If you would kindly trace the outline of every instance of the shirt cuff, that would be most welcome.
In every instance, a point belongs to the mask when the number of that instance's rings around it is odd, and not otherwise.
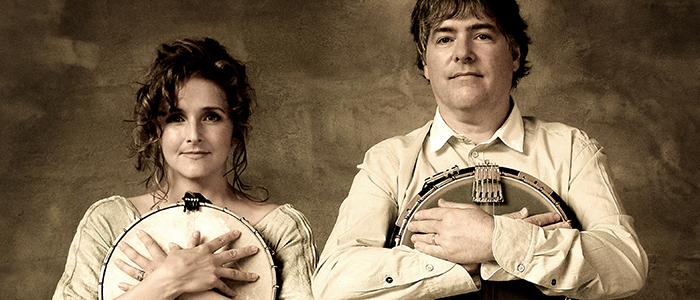
[[[402,285],[411,284],[415,283],[416,279],[424,281],[424,286],[433,297],[440,298],[477,291],[480,288],[481,284],[479,275],[474,276],[470,274],[460,265],[441,259],[425,254],[421,254],[419,261],[411,266],[405,264],[403,270],[398,274],[388,274],[383,278],[384,282],[384,288],[390,288]],[[400,246],[401,250],[410,251],[416,251],[405,246]]]
[[[434,298],[442,298],[474,292],[479,290],[481,286],[480,276],[470,274],[460,265],[446,262],[452,265],[443,275],[427,279],[426,281],[428,289]]]
[[[506,272],[511,274],[519,278],[525,278],[531,270],[530,265],[534,256],[536,237],[539,227],[529,224],[524,221],[501,216],[494,216],[494,231],[492,244],[493,254],[497,264],[501,268]],[[487,276],[494,275],[498,275],[499,271],[492,266],[487,266]]]

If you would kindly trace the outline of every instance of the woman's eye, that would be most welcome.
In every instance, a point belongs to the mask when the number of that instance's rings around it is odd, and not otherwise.
[[[182,116],[175,114],[167,117],[166,122],[167,123],[171,123],[182,122],[184,121],[184,117],[183,119]]]
[[[217,121],[221,120],[221,118],[218,114],[212,113],[207,115],[206,115],[204,119],[206,121]]]

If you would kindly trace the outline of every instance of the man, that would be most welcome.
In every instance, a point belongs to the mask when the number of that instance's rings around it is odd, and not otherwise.
[[[437,103],[437,110],[433,121],[406,135],[385,140],[368,150],[356,176],[348,196],[341,206],[338,219],[321,256],[313,287],[316,299],[434,299],[479,291],[483,280],[506,281],[521,279],[548,295],[563,295],[575,298],[608,298],[629,296],[642,288],[647,272],[647,258],[632,227],[632,217],[625,215],[608,177],[602,147],[580,130],[558,123],[547,123],[531,117],[522,117],[510,94],[520,78],[527,74],[526,58],[529,40],[525,32],[526,27],[515,1],[461,0],[419,0],[414,9],[412,31],[418,49],[419,65],[431,86]],[[525,210],[505,216],[491,216],[471,204],[440,201],[439,207],[417,212],[408,229],[413,232],[414,249],[404,246],[385,248],[399,213],[407,209],[408,202],[420,191],[425,178],[456,165],[469,167],[488,161],[525,172],[545,182],[561,196],[581,224],[581,230],[573,229],[547,213],[530,217]]]

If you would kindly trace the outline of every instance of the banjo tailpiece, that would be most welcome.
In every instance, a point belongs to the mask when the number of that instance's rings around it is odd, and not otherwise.
[[[501,203],[505,202],[503,197],[500,176],[499,166],[488,161],[476,165],[474,172],[475,172],[472,191],[472,198],[474,203]]]
[[[182,199],[184,202],[184,207],[183,212],[192,211],[198,211],[202,203],[212,204],[212,202],[205,198],[201,193],[187,191]]]

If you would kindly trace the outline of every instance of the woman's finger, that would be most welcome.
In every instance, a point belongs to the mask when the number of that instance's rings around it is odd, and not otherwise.
[[[147,233],[140,229],[136,231],[136,236],[140,239],[151,256],[155,261],[162,261],[167,255],[156,241]]]
[[[236,292],[222,281],[218,279],[218,281],[214,283],[214,288],[221,292],[222,293],[232,298],[236,298],[237,294]]]
[[[233,230],[229,232],[219,236],[199,246],[205,247],[212,253],[233,241],[239,238],[241,234],[241,232],[237,230]]]
[[[187,243],[186,248],[193,248],[199,245],[200,241],[201,234],[199,230],[195,231],[189,236]]]
[[[243,258],[251,256],[257,253],[259,249],[255,246],[247,246],[247,247],[231,249],[218,253],[214,255],[214,263],[217,265],[222,265],[226,263],[242,259]]]
[[[119,289],[123,290],[125,292],[129,291],[130,289],[134,287],[135,286],[127,283],[121,282],[118,284]]]
[[[143,279],[144,274],[142,270],[134,267],[128,264],[122,260],[117,258],[114,262],[117,267],[118,268],[126,274],[131,277],[140,281],[141,280]]]
[[[182,247],[176,243],[172,242],[171,241],[168,245],[168,248],[170,252],[177,250],[182,250]]]
[[[119,246],[119,249],[133,262],[138,266],[143,269],[147,270],[151,270],[153,269],[151,265],[153,262],[139,253],[132,247],[126,242],[122,242]]]
[[[249,282],[253,282],[260,278],[258,274],[250,272],[246,272],[231,268],[227,268],[221,267],[223,268],[217,268],[214,274],[220,278],[225,278],[237,281]]]

